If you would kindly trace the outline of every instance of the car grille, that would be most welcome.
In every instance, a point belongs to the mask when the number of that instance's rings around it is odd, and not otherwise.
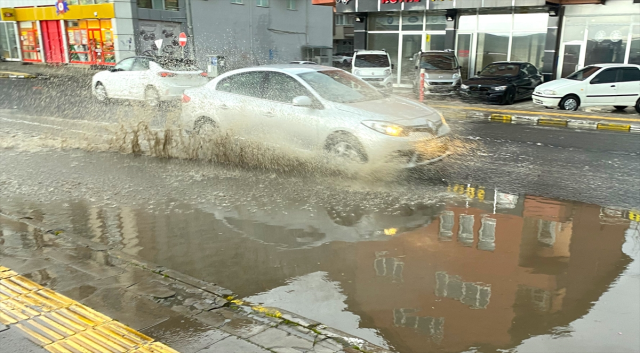
[[[379,82],[385,80],[382,78],[361,78],[365,81],[370,81]]]
[[[409,133],[414,132],[426,132],[431,133],[435,135],[442,125],[442,121],[435,121],[437,122],[433,122],[431,125],[427,125],[413,126],[408,128]]]
[[[452,82],[434,82],[428,81],[428,85],[433,86],[437,86],[452,85]]]
[[[543,102],[541,100],[537,99],[533,99],[533,102],[536,104],[541,104],[542,106]]]
[[[470,86],[469,89],[471,91],[483,92],[491,90],[490,89],[490,87],[486,87]]]

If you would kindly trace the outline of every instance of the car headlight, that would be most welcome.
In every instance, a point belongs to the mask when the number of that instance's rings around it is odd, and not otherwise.
[[[456,73],[452,75],[452,79],[455,80],[459,79],[460,78],[460,74]]]
[[[546,95],[555,95],[558,93],[554,90],[546,89],[548,90],[543,90],[542,93]]]
[[[466,89],[465,90],[469,88],[469,86],[464,84],[461,84],[460,88],[462,89]]]
[[[390,69],[386,69],[384,72],[385,77],[386,76],[391,74],[391,70]]]
[[[397,136],[406,136],[407,132],[405,128],[399,125],[393,123],[381,121],[363,121],[362,124],[374,130],[387,135],[399,137]]]
[[[502,91],[506,90],[508,86],[498,86],[491,88],[496,91]]]
[[[354,72],[354,76],[355,74],[356,76],[361,74],[361,70],[355,70]]]

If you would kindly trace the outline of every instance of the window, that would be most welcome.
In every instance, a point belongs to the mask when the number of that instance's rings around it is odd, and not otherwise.
[[[534,66],[530,65],[526,65],[525,71],[526,71],[528,75],[534,76],[538,75],[538,71]]]
[[[381,99],[382,95],[374,88],[357,78],[341,70],[331,70],[327,71],[314,71],[298,75],[307,83],[323,98],[334,102],[343,103],[351,103]]]
[[[231,0],[231,3],[234,4],[244,4],[243,0]]]
[[[269,7],[269,0],[256,0],[256,5],[260,7]]]
[[[114,67],[115,70],[118,71],[131,71],[133,65],[135,60],[135,58],[128,58],[123,60]]]
[[[140,8],[152,8],[152,1],[150,0],[137,0],[137,6]]]
[[[618,70],[619,74],[618,75],[618,82],[623,82],[640,81],[640,70],[636,68],[621,68],[619,69]]]
[[[592,79],[590,83],[593,84],[599,84],[612,83],[616,82],[616,77],[618,70],[619,69],[606,69],[600,73],[593,79]]]
[[[307,96],[312,98],[312,96],[305,87],[293,78],[285,74],[275,72],[271,72],[268,76],[264,97],[266,99],[279,102],[291,104],[294,98],[300,96]]]
[[[177,0],[164,0],[164,8],[165,10],[174,11],[178,11],[179,9],[179,1]]]
[[[241,95],[259,98],[262,98],[262,89],[265,73],[260,71],[255,72],[241,73],[229,77],[220,81],[216,86],[216,90]]]
[[[135,62],[132,67],[131,70],[132,71],[145,71],[149,69],[149,59],[143,58],[136,58]]]
[[[601,67],[593,66],[588,66],[566,77],[568,79],[583,81],[601,69]]]
[[[297,10],[297,0],[287,0],[287,9],[290,10]]]
[[[335,19],[336,25],[353,25],[354,21],[354,17],[353,16],[340,14],[339,15],[335,15]]]

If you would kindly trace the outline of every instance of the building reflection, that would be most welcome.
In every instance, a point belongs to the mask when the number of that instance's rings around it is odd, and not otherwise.
[[[348,310],[361,318],[360,327],[377,330],[398,352],[464,351],[472,347],[481,350],[511,349],[528,337],[547,333],[555,327],[564,326],[584,315],[630,263],[630,258],[621,251],[629,223],[625,212],[582,203],[558,201],[541,197],[515,195],[468,186],[457,186],[450,191],[467,196],[465,200],[438,205],[422,205],[375,211],[327,209],[320,206],[305,210],[294,204],[272,211],[240,205],[226,211],[167,206],[156,212],[129,208],[95,209],[79,203],[71,205],[68,216],[74,232],[100,242],[112,245],[160,265],[230,288],[242,296],[250,296],[284,286],[292,278],[323,270],[342,289]]]

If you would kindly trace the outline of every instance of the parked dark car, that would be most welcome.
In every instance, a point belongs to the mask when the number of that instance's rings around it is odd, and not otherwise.
[[[543,82],[543,78],[537,68],[531,64],[526,62],[496,62],[487,66],[474,77],[462,82],[460,89],[461,97],[485,100],[491,103],[505,104],[509,105],[515,101],[532,97],[535,88]]]

